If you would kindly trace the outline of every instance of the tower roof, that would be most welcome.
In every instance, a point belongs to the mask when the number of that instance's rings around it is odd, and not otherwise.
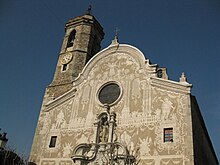
[[[87,12],[86,14],[79,16],[73,18],[68,21],[65,26],[65,30],[68,27],[72,26],[75,27],[82,24],[93,24],[94,27],[95,25],[96,30],[97,28],[99,32],[104,36],[103,28],[94,16],[89,12],[89,13]]]

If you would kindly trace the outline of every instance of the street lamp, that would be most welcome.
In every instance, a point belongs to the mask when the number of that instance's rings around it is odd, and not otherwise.
[[[7,133],[4,132],[2,135],[0,132],[0,149],[4,149],[8,140],[6,137]]]

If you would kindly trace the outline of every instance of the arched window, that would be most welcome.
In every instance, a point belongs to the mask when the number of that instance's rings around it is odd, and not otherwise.
[[[62,70],[63,72],[67,70],[67,68],[68,64],[63,64],[62,66]]]
[[[72,47],[74,42],[76,31],[74,30],[70,33],[67,44],[67,48],[70,47]]]

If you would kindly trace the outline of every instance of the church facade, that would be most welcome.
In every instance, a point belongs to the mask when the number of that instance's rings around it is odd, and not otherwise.
[[[143,53],[135,47],[130,45],[117,43],[117,36],[108,47],[100,51],[100,44],[104,36],[103,28],[94,17],[90,13],[74,18],[68,21],[65,28],[65,34],[53,81],[46,89],[30,155],[30,162],[40,165],[107,164],[129,164],[152,165],[217,165],[218,161],[215,154],[197,103],[195,97],[191,95],[191,91],[192,85],[187,82],[184,73],[180,76],[180,82],[169,80],[165,68],[161,68],[155,64],[151,64],[149,59],[146,59]]]

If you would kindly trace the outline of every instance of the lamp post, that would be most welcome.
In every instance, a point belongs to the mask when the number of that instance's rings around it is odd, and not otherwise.
[[[4,132],[2,135],[0,132],[0,149],[4,150],[5,147],[8,140],[6,137],[7,133]]]

